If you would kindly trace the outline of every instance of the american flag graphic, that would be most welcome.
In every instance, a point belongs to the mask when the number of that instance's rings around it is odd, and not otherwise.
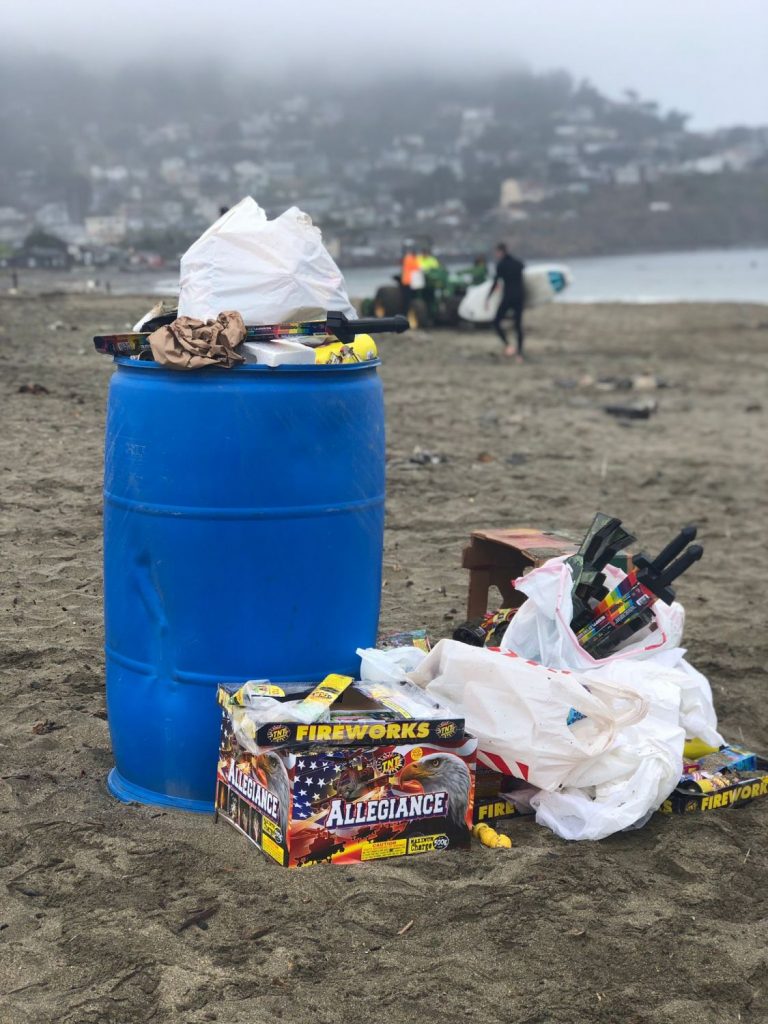
[[[293,792],[293,819],[304,820],[319,812],[319,808],[312,805],[330,797],[330,792],[343,768],[345,756],[344,751],[340,751],[336,756],[308,754],[298,756],[295,765]]]

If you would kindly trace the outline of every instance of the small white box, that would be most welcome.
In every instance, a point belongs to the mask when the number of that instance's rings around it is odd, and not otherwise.
[[[244,342],[241,347],[247,364],[259,364],[273,367],[286,364],[315,364],[315,353],[313,349],[300,343],[283,339],[271,341],[258,341]]]

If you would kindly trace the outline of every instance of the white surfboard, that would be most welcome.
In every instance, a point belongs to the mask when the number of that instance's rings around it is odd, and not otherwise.
[[[542,305],[552,301],[572,282],[572,276],[567,266],[552,264],[534,264],[526,267],[523,273],[525,289],[525,302],[526,308]],[[501,283],[487,304],[493,278],[481,284],[469,287],[461,301],[458,311],[460,317],[468,322],[480,324],[491,323],[500,305],[503,290]]]

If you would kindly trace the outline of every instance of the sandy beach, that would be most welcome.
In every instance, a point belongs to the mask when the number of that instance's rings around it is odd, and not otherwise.
[[[105,710],[101,585],[101,483],[104,409],[112,362],[92,351],[93,333],[129,327],[152,303],[143,297],[54,296],[0,299],[0,703],[0,1021],[15,1024],[127,1024],[138,1022],[421,1024],[432,1019],[490,1024],[760,1024],[768,1019],[767,800],[703,816],[654,817],[645,828],[597,843],[567,844],[526,818],[507,822],[511,851],[482,849],[345,868],[325,866],[290,873],[271,864],[231,829],[202,817],[115,802],[105,788],[111,756]],[[523,525],[582,534],[596,509],[618,515],[654,550],[686,522],[698,522],[706,558],[680,582],[690,661],[710,678],[724,735],[760,751],[768,750],[765,608],[768,307],[734,305],[551,306],[532,313],[526,365],[506,361],[490,332],[446,331],[381,340],[389,433],[388,506],[381,631],[426,626],[437,639],[464,617],[467,578],[460,566],[462,547],[473,528]],[[651,375],[666,386],[643,392],[600,391],[596,378]],[[659,406],[649,420],[617,421],[602,406],[643,398]],[[441,459],[412,462],[416,447]],[[199,910],[212,910],[206,921],[189,923]]]

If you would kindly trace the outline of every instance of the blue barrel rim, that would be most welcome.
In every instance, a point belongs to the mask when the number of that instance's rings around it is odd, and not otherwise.
[[[204,375],[231,373],[284,374],[290,375],[323,373],[328,374],[357,372],[374,369],[381,365],[381,360],[377,358],[356,363],[330,364],[284,364],[274,367],[258,364],[242,364],[231,367],[214,366],[197,368],[193,370],[182,370],[150,360],[136,359],[129,356],[114,356],[112,362],[122,367],[159,372],[168,372],[181,379],[194,379]]]
[[[215,811],[215,800],[207,801],[168,795],[156,790],[151,790],[128,781],[115,766],[109,772],[107,776],[107,788],[111,795],[122,803],[136,803],[147,806],[154,806],[202,814],[212,815]]]

